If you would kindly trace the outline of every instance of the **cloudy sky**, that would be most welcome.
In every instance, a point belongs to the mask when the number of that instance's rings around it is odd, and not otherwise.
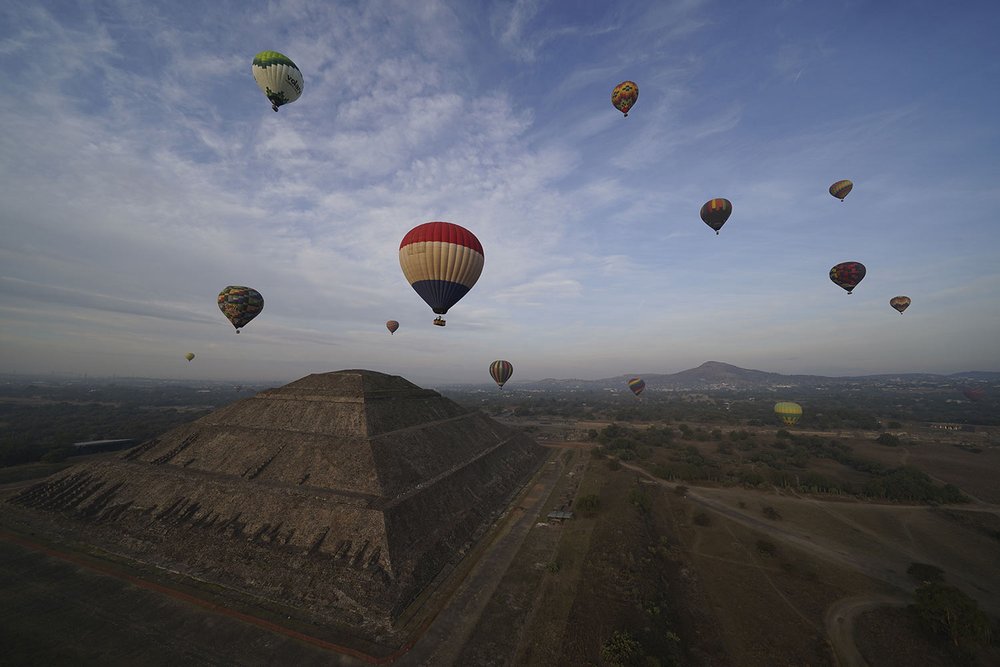
[[[993,2],[730,2],[694,0],[635,2],[312,1],[0,3],[0,84],[0,372],[62,372],[195,378],[291,380],[311,372],[370,367],[424,384],[483,381],[494,358],[509,359],[517,381],[680,371],[710,359],[771,371],[839,375],[875,372],[1000,370],[1000,41],[1000,6]],[[475,232],[485,248],[485,269],[476,287],[447,315],[448,327],[432,327],[433,314],[406,282],[398,265],[398,244],[408,229],[432,219],[455,222]],[[304,96],[275,114],[250,74],[252,56],[265,49],[287,54],[304,73]],[[237,336],[216,305],[218,291],[229,284],[254,286],[267,301],[263,313]],[[864,262],[869,274],[851,296],[828,280],[829,267],[846,259]],[[699,207],[712,196],[730,198],[734,213],[718,237],[699,219]],[[641,96],[627,119],[609,104],[611,88],[626,78],[638,82]],[[847,177],[856,185],[843,204],[828,194],[829,184]],[[914,301],[902,317],[887,305],[899,293]],[[402,323],[394,337],[383,326],[390,318]]]

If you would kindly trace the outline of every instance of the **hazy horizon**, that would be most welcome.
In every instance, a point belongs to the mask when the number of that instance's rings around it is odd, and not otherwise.
[[[738,6],[704,0],[626,4],[515,2],[330,2],[288,0],[257,7],[232,2],[158,5],[126,1],[8,3],[0,9],[0,49],[7,59],[0,159],[0,371],[243,381],[295,379],[313,372],[363,368],[400,375],[420,385],[485,383],[494,358],[513,362],[512,385],[527,381],[678,372],[712,359],[767,372],[840,376],[919,372],[945,374],[997,368],[1000,357],[1000,229],[995,223],[1000,125],[996,119],[1000,65],[1000,6],[979,2],[956,7],[858,2],[840,11],[804,2]],[[485,246],[485,268],[477,285],[449,312],[444,329],[402,276],[396,254],[406,231],[431,219],[451,221],[472,230]],[[304,73],[303,97],[274,113],[251,76],[250,59],[265,48],[284,52]],[[215,303],[219,290],[235,283],[261,291],[265,310],[237,336]],[[828,279],[830,266],[849,259],[866,264],[867,276],[850,297]],[[713,196],[731,199],[734,212],[718,236],[699,219],[699,207]],[[639,84],[639,100],[626,119],[610,105],[611,88],[626,78]],[[843,203],[830,196],[828,185],[846,177],[856,185]],[[902,317],[887,305],[898,294],[913,302]],[[390,318],[402,324],[392,337],[383,324]]]

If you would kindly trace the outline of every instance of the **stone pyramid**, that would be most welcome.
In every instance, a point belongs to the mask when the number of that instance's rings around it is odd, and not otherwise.
[[[402,609],[499,514],[545,458],[544,450],[525,435],[398,377],[362,369],[312,375],[232,404],[111,459],[73,466],[10,499],[36,525],[47,524],[62,535],[277,606],[300,609],[312,616],[381,632],[390,628]]]

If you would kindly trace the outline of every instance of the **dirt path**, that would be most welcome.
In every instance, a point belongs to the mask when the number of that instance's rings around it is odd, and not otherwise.
[[[868,667],[868,663],[863,659],[854,639],[854,621],[859,614],[881,606],[905,606],[909,601],[902,596],[878,595],[868,595],[843,598],[830,605],[824,614],[824,624],[838,667]]]
[[[543,465],[556,468],[556,474],[542,474],[514,511],[520,514],[503,527],[444,608],[406,654],[398,660],[398,665],[450,665],[454,664],[498,585],[516,555],[554,486],[562,474],[564,465],[560,457],[552,459],[556,466]]]

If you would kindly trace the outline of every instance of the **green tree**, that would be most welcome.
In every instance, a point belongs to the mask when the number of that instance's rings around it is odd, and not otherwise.
[[[601,658],[608,663],[617,667],[631,664],[635,659],[641,655],[641,645],[628,631],[614,631],[611,636],[603,645],[601,651]]]
[[[971,642],[989,643],[991,634],[989,617],[980,609],[974,600],[955,587],[939,582],[933,582],[919,587],[916,592],[916,600],[912,607],[926,627],[932,631],[947,636],[956,647],[965,646]]]

